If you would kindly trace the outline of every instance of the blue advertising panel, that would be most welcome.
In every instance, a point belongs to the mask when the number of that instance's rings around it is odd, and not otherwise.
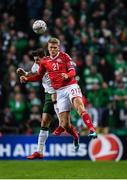
[[[44,151],[44,160],[70,160],[68,159],[75,160],[87,160],[89,159],[94,161],[101,160],[115,160],[117,161],[123,158],[124,153],[125,149],[123,143],[124,138],[118,137],[112,134],[107,134],[109,135],[99,135],[97,139],[96,140],[92,140],[85,136],[80,137],[80,147],[78,152],[75,152],[74,150],[72,137],[68,136],[61,136],[57,137],[53,136],[49,136],[48,141],[47,139],[46,145]],[[27,156],[31,154],[37,150],[37,144],[38,136],[2,136],[4,137],[0,137],[0,159],[23,159],[25,160]],[[126,158],[125,155],[124,158]]]
[[[48,141],[47,139],[46,145],[44,151],[44,159],[46,160],[50,160],[69,159],[89,159],[88,153],[87,151],[89,139],[86,137],[81,137],[80,142],[80,148],[78,152],[75,152],[74,150],[73,141],[72,137],[61,136],[59,137],[49,136]],[[37,136],[4,136],[0,138],[0,159],[26,159],[26,155],[27,156],[31,154],[37,150]]]

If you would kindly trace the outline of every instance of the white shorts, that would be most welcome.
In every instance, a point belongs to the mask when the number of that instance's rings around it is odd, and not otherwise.
[[[67,111],[70,111],[71,110],[71,106],[73,98],[77,97],[81,97],[82,99],[82,93],[80,88],[78,84],[74,84],[58,89],[57,91],[56,89],[57,97],[57,103],[58,111],[59,113]]]

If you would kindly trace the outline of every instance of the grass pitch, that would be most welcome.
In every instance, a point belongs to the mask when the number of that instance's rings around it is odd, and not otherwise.
[[[92,179],[121,179],[127,179],[127,161],[113,162],[94,162],[82,160],[83,161],[77,161],[79,160],[73,161],[45,161],[41,160],[35,161],[19,161],[14,160],[12,161],[8,160],[4,161],[0,160],[0,179]]]

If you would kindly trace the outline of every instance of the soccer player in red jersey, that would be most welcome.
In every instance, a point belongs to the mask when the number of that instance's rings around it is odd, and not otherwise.
[[[81,90],[75,78],[76,73],[74,68],[72,64],[72,60],[70,56],[67,54],[59,50],[60,42],[57,38],[51,38],[48,42],[48,49],[50,56],[45,57],[41,62],[40,67],[37,74],[28,78],[23,76],[19,79],[24,82],[31,81],[37,81],[39,76],[43,77],[46,71],[48,72],[51,81],[52,87],[56,90],[57,96],[57,106],[58,108],[60,121],[62,122],[62,125],[57,128],[55,134],[59,135],[63,129],[67,129],[71,126],[69,122],[70,117],[69,114],[72,104],[82,118],[89,130],[89,134],[88,136],[92,138],[96,138],[97,136],[94,126],[93,126],[91,118],[86,110],[84,105],[83,103]]]
[[[54,113],[54,109],[57,115],[57,105],[55,92],[56,91],[52,88],[50,80],[47,73],[45,73],[45,75],[39,80],[42,80],[42,84],[44,88],[45,92],[45,101],[44,103],[42,116],[41,123],[41,129],[38,138],[38,149],[32,155],[28,156],[27,155],[27,159],[31,159],[31,160],[35,159],[39,159],[43,158],[43,150],[47,139],[49,135],[49,126],[52,120],[52,116]],[[31,71],[27,72],[23,70],[25,69],[19,68],[17,69],[17,73],[20,77],[21,76],[23,75],[27,77],[32,75],[37,72],[37,71],[39,67],[41,58],[45,56],[44,54],[44,50],[40,48],[32,52],[32,55],[35,61],[31,69]],[[66,132],[73,136],[73,140],[74,146],[75,151],[78,151],[79,147],[79,136],[77,130],[71,124],[71,129],[69,128]],[[64,129],[62,129],[61,133],[62,133]],[[59,123],[60,124],[61,124],[60,120]],[[59,134],[60,136],[60,131]]]

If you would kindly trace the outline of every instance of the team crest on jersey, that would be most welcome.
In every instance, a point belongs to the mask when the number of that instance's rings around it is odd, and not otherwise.
[[[55,61],[60,62],[61,62],[63,61],[59,58]]]

